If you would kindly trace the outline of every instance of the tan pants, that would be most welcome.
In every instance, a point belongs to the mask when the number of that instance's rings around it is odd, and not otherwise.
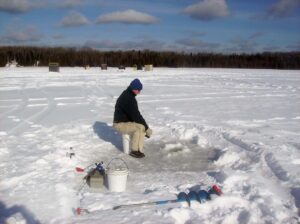
[[[134,151],[138,151],[143,152],[144,141],[145,133],[145,129],[144,125],[139,124],[134,122],[122,122],[118,123],[114,123],[113,126],[116,130],[123,134],[127,134],[130,135],[131,141],[131,150]]]

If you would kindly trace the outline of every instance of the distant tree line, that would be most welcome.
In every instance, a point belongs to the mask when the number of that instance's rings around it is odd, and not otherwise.
[[[229,54],[207,53],[166,52],[164,51],[160,52],[147,50],[115,51],[102,51],[86,48],[79,48],[49,47],[3,46],[0,49],[0,67],[5,66],[8,61],[15,60],[22,66],[32,66],[39,60],[39,66],[48,66],[48,62],[58,62],[62,66],[100,66],[102,63],[112,67],[116,67],[121,65],[126,66],[152,64],[156,67],[203,67],[226,68],[263,68],[286,69],[300,69],[300,52],[285,52],[267,53],[245,54]]]

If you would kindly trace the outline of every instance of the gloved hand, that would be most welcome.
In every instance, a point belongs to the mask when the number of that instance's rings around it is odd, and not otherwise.
[[[148,128],[146,131],[146,137],[150,138],[152,134],[152,129]]]

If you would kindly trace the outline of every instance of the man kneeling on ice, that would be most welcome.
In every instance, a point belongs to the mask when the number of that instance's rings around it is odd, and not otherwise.
[[[152,131],[147,124],[140,112],[138,108],[137,101],[135,97],[142,91],[143,86],[139,79],[134,79],[130,84],[126,90],[124,90],[117,100],[115,107],[113,126],[116,130],[123,134],[127,134],[130,135],[131,141],[131,150],[130,155],[134,157],[139,158],[145,157],[145,154],[143,153],[144,139],[145,136],[149,138],[152,134]]]

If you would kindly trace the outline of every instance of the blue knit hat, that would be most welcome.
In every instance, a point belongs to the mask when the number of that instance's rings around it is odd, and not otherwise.
[[[130,84],[129,86],[131,90],[137,90],[141,91],[143,88],[143,86],[139,79],[134,79]]]

